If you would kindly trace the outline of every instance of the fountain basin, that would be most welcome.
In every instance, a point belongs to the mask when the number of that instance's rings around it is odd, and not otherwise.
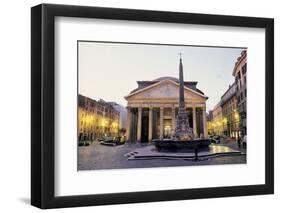
[[[210,139],[203,139],[199,138],[201,139],[196,139],[183,141],[179,140],[171,139],[167,139],[159,140],[161,139],[156,139],[152,141],[155,146],[158,150],[165,149],[191,149],[204,148],[208,148],[211,143],[212,140]]]

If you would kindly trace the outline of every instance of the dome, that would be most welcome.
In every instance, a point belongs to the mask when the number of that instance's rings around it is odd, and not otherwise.
[[[152,80],[154,81],[158,81],[167,80],[171,80],[177,82],[179,82],[178,78],[167,76],[163,77],[162,77]]]

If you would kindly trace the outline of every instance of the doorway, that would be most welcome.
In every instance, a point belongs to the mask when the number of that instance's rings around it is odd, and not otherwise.
[[[141,127],[142,125],[141,132],[141,142],[148,142],[148,138],[149,124],[149,120],[147,115],[143,115],[142,118],[142,122]]]
[[[172,119],[164,119],[164,125],[163,138],[167,139],[172,137]]]

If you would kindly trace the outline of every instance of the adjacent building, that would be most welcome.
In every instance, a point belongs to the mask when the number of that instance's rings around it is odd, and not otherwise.
[[[130,141],[149,142],[155,139],[171,138],[174,133],[176,125],[176,120],[179,104],[179,79],[172,77],[161,77],[151,81],[137,81],[138,87],[132,91],[125,98],[127,101],[127,140]],[[189,125],[193,128],[194,135],[198,137],[201,135],[207,136],[206,119],[206,100],[208,99],[202,91],[197,88],[197,82],[186,81],[184,84],[184,89],[185,105],[188,112]]]
[[[221,103],[221,101],[219,101],[215,106],[213,110],[213,119],[212,123],[213,131],[214,135],[223,135],[223,133],[226,127],[226,121],[223,117]]]
[[[237,108],[240,119],[240,135],[242,138],[245,134],[246,136],[247,126],[247,76],[247,51],[246,50],[242,51],[240,56],[237,58],[237,62],[235,64],[232,75],[235,77],[235,82],[237,89],[236,88]]]
[[[206,123],[207,127],[207,131],[208,135],[214,135],[213,120],[213,110],[209,110],[208,114],[207,114],[206,119],[207,125]]]
[[[123,106],[115,102],[107,102],[114,107],[114,109],[118,111],[119,113],[119,129],[120,133],[125,134],[127,125],[127,109]]]
[[[82,95],[78,95],[78,141],[88,140],[92,141],[105,135],[110,136],[117,136],[119,132],[119,126],[120,126],[119,122],[120,118],[119,111],[115,109],[113,105],[103,100],[96,101],[96,100],[86,97]]]
[[[221,97],[220,102],[216,105],[212,111],[212,117],[208,117],[208,133],[211,134],[225,136],[237,139],[242,137],[246,135],[247,127],[247,123],[246,119],[247,113],[247,60],[247,53],[245,49],[238,58],[235,64],[232,74],[235,78],[235,82],[229,86],[225,93]]]
[[[239,114],[237,111],[237,98],[236,96],[237,86],[234,82],[231,86],[230,84],[229,87],[226,92],[225,92],[221,98],[220,104],[222,109],[222,116],[226,123],[227,124],[223,126],[223,135],[226,136],[237,139],[240,131],[240,127],[239,125],[240,123]]]

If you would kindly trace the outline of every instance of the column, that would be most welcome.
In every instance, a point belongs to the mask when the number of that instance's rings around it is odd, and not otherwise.
[[[195,137],[199,137],[197,135],[197,127],[196,112],[196,108],[194,104],[192,108],[193,116],[192,115],[193,119],[193,133]]]
[[[138,119],[137,134],[137,141],[140,142],[141,140],[141,131],[142,117],[142,109],[140,106],[138,109]]]
[[[132,124],[131,128],[132,126],[131,131],[131,140],[135,142],[136,142],[137,134],[136,136],[137,127],[136,129],[137,121],[137,116],[135,112],[132,112],[131,117],[132,115]]]
[[[206,107],[205,105],[202,109],[203,119],[203,131],[204,137],[207,137],[206,120]]]
[[[176,118],[175,107],[172,107],[172,128],[173,134],[175,132],[176,124]]]
[[[131,141],[131,137],[132,123],[132,115],[131,108],[128,107],[127,110],[127,122],[126,137],[127,141]]]
[[[148,137],[148,141],[151,142],[152,140],[153,126],[153,109],[151,106],[149,109],[149,128]]]
[[[163,119],[164,115],[164,108],[162,107],[160,107],[160,139],[163,139],[163,121],[164,117]]]

